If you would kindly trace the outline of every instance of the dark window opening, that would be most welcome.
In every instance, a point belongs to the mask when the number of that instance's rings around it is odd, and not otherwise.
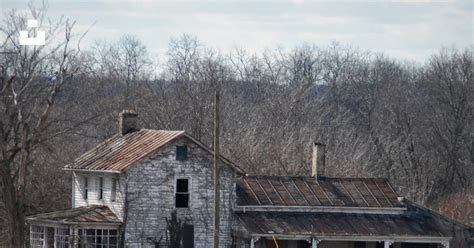
[[[102,177],[100,177],[99,180],[99,200],[103,199],[104,185],[104,181]]]
[[[193,248],[194,246],[194,229],[193,225],[184,225],[183,228],[183,234],[182,238],[183,248]]]
[[[117,183],[117,179],[113,178],[112,180],[111,193],[111,201],[115,201],[116,199]]]
[[[187,158],[187,146],[183,145],[184,146],[176,146],[176,160],[181,161],[186,160]]]
[[[436,244],[431,244],[415,243],[402,243],[401,246],[403,248],[428,248],[437,247]]]
[[[84,185],[83,194],[83,198],[87,200],[88,198],[89,185],[88,184],[88,177],[84,177]]]
[[[176,208],[188,208],[189,206],[189,180],[187,179],[177,179],[176,182],[176,202],[175,204]]]
[[[305,241],[299,240],[301,241],[297,241],[297,248],[311,248],[311,244],[307,241]]]
[[[354,244],[354,248],[366,248],[366,242],[355,242]]]

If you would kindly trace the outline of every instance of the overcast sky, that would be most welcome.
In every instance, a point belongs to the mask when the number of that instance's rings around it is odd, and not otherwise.
[[[360,0],[290,0],[286,1],[254,0],[187,1],[115,0],[78,1],[68,0],[50,0],[48,14],[55,18],[62,14],[77,21],[78,30],[86,30],[91,24],[96,23],[83,42],[84,46],[88,46],[98,39],[114,40],[125,34],[135,35],[144,42],[153,54],[163,55],[167,48],[170,38],[180,36],[183,32],[197,36],[205,45],[225,51],[237,47],[256,52],[279,46],[290,48],[306,42],[326,47],[331,41],[336,41],[366,50],[381,52],[393,57],[421,62],[434,52],[441,48],[454,46],[461,48],[472,46],[474,37],[473,14],[473,1],[467,0],[412,0],[390,1]],[[4,10],[13,8],[25,9],[28,1],[0,0],[0,7]]]

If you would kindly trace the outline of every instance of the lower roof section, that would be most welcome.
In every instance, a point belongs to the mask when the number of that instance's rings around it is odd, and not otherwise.
[[[55,224],[80,224],[84,223],[91,224],[105,224],[120,225],[122,222],[113,212],[109,207],[100,205],[91,205],[87,206],[63,210],[29,216],[26,219],[27,221],[32,222],[57,223]]]
[[[449,235],[437,220],[429,216],[388,215],[380,214],[359,214],[337,213],[309,213],[275,212],[247,212],[245,213],[236,213],[243,226],[244,226],[248,235],[253,236],[268,236],[291,237],[325,237],[330,239],[330,237],[348,237],[357,240],[361,237],[382,237],[386,238],[409,237],[413,239],[423,238],[432,239],[440,239],[449,238]]]

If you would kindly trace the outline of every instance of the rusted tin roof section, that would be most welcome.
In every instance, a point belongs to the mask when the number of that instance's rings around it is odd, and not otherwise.
[[[90,205],[92,206],[87,206],[58,211],[29,216],[27,217],[27,221],[42,221],[55,222],[64,224],[73,223],[99,223],[120,224],[121,222],[115,214],[106,206],[94,205]]]
[[[177,138],[184,136],[212,154],[214,152],[208,147],[183,131],[141,129],[141,130],[122,135],[115,135],[84,154],[65,167],[66,169],[79,170],[97,170],[121,172],[126,170],[136,162],[158,149]],[[244,174],[243,170],[225,158],[221,156],[221,160],[240,174]]]
[[[70,164],[65,167],[71,169],[96,170],[121,171],[125,170],[126,168],[172,140],[183,135],[185,131],[175,131],[153,130],[144,129],[124,135],[116,135],[105,141],[78,158]]]
[[[449,237],[449,235],[435,219],[429,216],[384,215],[382,214],[355,214],[333,213],[302,213],[280,212],[249,212],[245,213],[237,213],[238,218],[250,234],[258,235],[259,234],[291,235],[314,236],[382,236],[411,236]]]
[[[237,205],[244,206],[316,206],[361,207],[391,208],[404,207],[397,199],[397,194],[386,179],[362,178],[331,178],[317,179],[313,177],[287,177],[265,176],[241,177],[237,182]]]

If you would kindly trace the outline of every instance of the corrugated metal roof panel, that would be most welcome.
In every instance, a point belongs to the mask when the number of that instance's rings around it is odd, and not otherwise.
[[[66,169],[79,170],[100,170],[121,172],[126,170],[136,162],[175,139],[184,136],[191,140],[210,153],[213,154],[212,150],[183,131],[141,129],[124,135],[116,135],[98,145],[75,160],[70,164],[65,167]],[[243,170],[225,158],[221,156],[221,160],[237,172],[241,174],[245,174]]]
[[[387,180],[383,179],[359,178],[333,178],[317,179],[313,177],[288,177],[266,176],[252,176],[241,178],[237,180],[237,204],[241,206],[326,206],[349,207],[372,207],[381,208],[404,207],[397,199],[398,195],[392,188]]]
[[[285,235],[332,236],[419,236],[444,237],[449,236],[435,219],[429,216],[421,216],[415,217],[402,215],[362,214],[332,213],[302,213],[280,212],[249,212],[245,213],[237,213],[238,217],[250,234],[272,234],[270,233]]]
[[[153,130],[144,129],[124,135],[116,135],[100,144],[75,160],[70,164],[65,167],[69,169],[96,170],[122,171],[126,169],[134,163],[172,140],[184,134],[184,131],[175,131]]]

